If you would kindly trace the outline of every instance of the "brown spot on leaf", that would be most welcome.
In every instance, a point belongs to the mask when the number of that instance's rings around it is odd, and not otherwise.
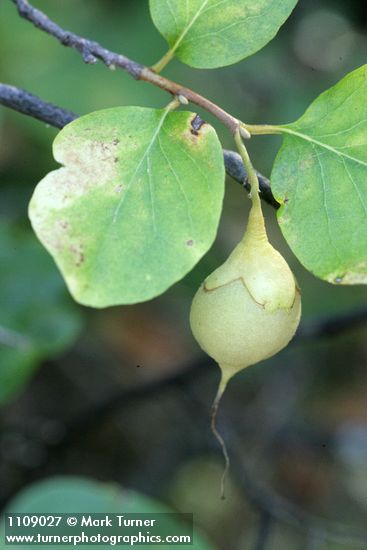
[[[85,257],[81,246],[78,247],[78,246],[71,245],[70,247],[70,251],[71,251],[74,257],[74,260],[76,267],[80,267],[83,262],[85,261]]]
[[[194,242],[191,238],[190,241],[189,239],[186,243],[186,245],[189,247],[193,246]]]
[[[191,129],[190,131],[192,135],[198,136],[200,132],[201,127],[205,124],[205,122],[200,116],[196,114],[191,121]]]
[[[59,222],[59,226],[63,229],[65,230],[68,229],[69,225],[69,223],[65,220],[60,220]]]
[[[307,171],[313,168],[317,162],[317,156],[315,159],[315,156],[309,156],[299,162],[299,167],[300,171]]]
[[[113,145],[118,145],[120,143],[120,139],[116,138],[113,140]]]

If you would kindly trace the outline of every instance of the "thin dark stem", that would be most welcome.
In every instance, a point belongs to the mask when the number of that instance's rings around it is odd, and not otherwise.
[[[271,532],[272,521],[272,517],[267,510],[262,510],[260,514],[258,531],[257,536],[254,547],[254,550],[266,550],[268,547],[269,540]]]
[[[126,71],[135,79],[140,79],[144,66],[130,59],[123,55],[112,52],[104,48],[97,42],[86,39],[74,33],[64,29],[47,17],[45,13],[35,8],[26,0],[12,0],[17,7],[19,15],[23,18],[31,22],[38,28],[54,37],[63,45],[74,49],[81,54],[85,63],[90,64],[94,64],[100,59],[106,66],[112,69],[119,67]]]
[[[325,542],[325,538],[322,533],[319,533],[317,529],[313,529],[311,528],[308,534],[306,550],[318,550],[322,548],[323,548]]]
[[[295,341],[319,338],[333,337],[347,331],[352,330],[364,325],[367,320],[367,307],[360,307],[347,311],[341,312],[332,316],[326,316],[316,319],[311,323],[303,324],[297,332]]]
[[[249,500],[259,509],[264,511],[271,517],[273,522],[277,521],[300,528],[308,533],[312,531],[317,532],[320,540],[329,540],[341,545],[342,548],[353,545],[357,548],[365,549],[367,542],[367,533],[366,531],[321,519],[303,510],[295,504],[288,500],[257,480],[246,461],[244,452],[239,452],[243,447],[243,443],[240,437],[233,429],[227,427],[226,434],[229,443],[233,449],[237,449],[237,453],[232,453],[231,460],[231,467],[232,475],[243,489]]]
[[[20,16],[25,19],[31,22],[38,28],[57,39],[62,45],[73,48],[82,55],[84,62],[89,64],[93,64],[100,60],[107,66],[113,69],[117,67],[123,69],[131,76],[137,80],[142,80],[150,83],[166,91],[175,96],[180,95],[184,97],[192,103],[201,107],[212,114],[219,120],[233,133],[237,129],[239,121],[220,107],[196,92],[184,86],[155,73],[153,70],[141,64],[122,55],[108,50],[103,47],[97,42],[89,40],[62,28],[45,15],[46,14],[35,8],[26,0],[12,0],[17,7]]]
[[[47,102],[36,96],[22,89],[6,84],[0,83],[0,104],[26,115],[30,116],[60,129],[78,117],[78,115],[72,112]],[[224,150],[224,161],[227,174],[250,191],[246,177],[247,175],[241,159],[239,155],[233,151]],[[258,172],[260,187],[260,195],[263,200],[276,208],[279,206],[272,195],[269,180]]]
[[[141,74],[140,79],[148,82],[174,95],[184,96],[189,102],[201,107],[213,115],[219,120],[234,134],[238,127],[239,121],[220,107],[203,96],[188,88],[172,81],[155,73],[150,68],[144,68]]]

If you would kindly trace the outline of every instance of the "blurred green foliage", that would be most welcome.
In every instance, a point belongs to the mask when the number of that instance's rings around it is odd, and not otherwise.
[[[0,225],[0,344],[0,405],[10,399],[29,378],[37,365],[45,358],[54,356],[72,344],[81,328],[82,320],[78,311],[67,294],[63,281],[55,269],[51,259],[35,237],[28,231],[15,227],[8,222],[2,221]]]
[[[162,504],[135,491],[121,489],[118,485],[104,484],[84,478],[72,477],[56,477],[51,479],[32,485],[16,496],[16,498],[7,505],[5,513],[45,514],[49,511],[55,514],[61,513],[82,514],[96,513],[101,514],[156,514],[173,513],[173,510]],[[193,537],[192,550],[215,550],[198,531],[194,529]],[[34,550],[52,550],[55,545],[33,544]],[[4,516],[0,530],[1,537],[0,548],[4,548],[8,545],[3,545],[4,525]],[[141,544],[137,546],[142,550],[148,550],[152,548],[151,544]],[[168,549],[168,545],[153,544],[156,550]],[[171,532],[175,532],[175,523],[179,519],[170,519]],[[11,545],[16,549],[26,549],[28,545]],[[128,534],[129,530],[121,529],[120,535]],[[107,549],[112,546],[108,544],[97,547]],[[108,532],[102,528],[98,530],[102,535]],[[90,529],[81,529],[87,533]],[[180,532],[176,527],[176,534]],[[64,534],[71,534],[70,530]],[[143,535],[146,530],[142,529]],[[85,545],[89,547],[93,545]]]

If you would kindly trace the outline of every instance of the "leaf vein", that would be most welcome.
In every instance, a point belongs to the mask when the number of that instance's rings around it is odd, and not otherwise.
[[[181,151],[195,166],[200,173],[201,173],[205,180],[207,180],[207,175],[201,168],[197,161],[183,148],[182,147]],[[163,134],[164,132],[167,136],[171,137],[169,133],[163,128],[162,127]]]
[[[203,3],[194,15],[191,20],[188,24],[183,30],[172,47],[170,52],[174,53],[177,49],[186,35],[199,17],[207,4],[209,0],[203,0]]]
[[[148,155],[163,125],[165,119],[169,111],[168,109],[165,109],[159,121],[156,129],[145,151],[134,172],[127,186],[126,190],[124,194],[121,198],[114,212],[113,217],[112,223],[115,223],[117,219],[119,213],[128,193],[140,169]]]
[[[317,136],[318,138],[329,137],[337,136],[348,132],[356,128],[362,124],[367,122],[367,118],[361,120],[357,123],[353,125],[348,128],[341,130],[340,131],[326,134],[319,135]]]
[[[321,177],[323,192],[323,202],[324,210],[326,217],[327,226],[329,241],[331,245],[335,252],[336,256],[338,260],[341,264],[343,263],[336,246],[333,240],[330,225],[330,219],[327,201],[326,183],[325,178],[323,166],[321,160],[320,162],[319,153],[315,145],[312,146],[315,152],[319,167]]]
[[[189,222],[191,231],[194,235],[193,222],[191,214],[189,201],[187,197],[186,193],[177,174],[172,165],[168,157],[167,156],[162,144],[159,135],[158,137],[158,143],[162,153],[168,166],[170,170],[174,176],[179,186],[181,192],[184,198],[186,205],[187,215]]]
[[[341,157],[344,157],[363,166],[367,168],[367,162],[347,154],[332,146],[319,141],[312,137],[297,131],[290,129],[292,128],[280,127],[281,131],[290,135],[297,137],[306,141],[312,144],[312,145],[316,145],[333,153]]]
[[[151,174],[151,161],[149,153],[147,156],[147,171],[148,175],[149,191],[151,207],[151,214],[152,218],[153,232],[156,233],[157,231],[155,215],[154,202],[154,197],[153,190],[154,192],[153,182]],[[159,140],[159,135],[158,138]]]
[[[358,187],[354,181],[354,180],[347,166],[345,159],[344,158],[342,159],[345,170],[354,188],[362,206],[366,214],[367,214],[367,205],[364,203],[362,195],[361,195]]]
[[[174,21],[175,26],[178,31],[179,29],[179,27],[177,21],[176,16],[173,9],[172,8],[170,0],[166,0],[166,4],[168,7],[168,9],[171,14]]]

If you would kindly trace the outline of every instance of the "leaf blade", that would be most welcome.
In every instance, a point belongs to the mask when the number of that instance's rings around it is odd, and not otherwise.
[[[164,503],[141,492],[121,487],[115,483],[103,483],[87,477],[61,475],[48,478],[35,482],[18,492],[16,496],[7,504],[6,509],[0,519],[0,533],[5,531],[5,514],[9,513],[18,514],[24,513],[43,514],[45,510],[52,510],[53,514],[69,514],[71,501],[73,505],[73,514],[83,514],[87,519],[90,514],[99,514],[99,520],[102,514],[110,517],[115,528],[111,527],[109,531],[105,528],[104,534],[112,536],[121,535],[122,527],[119,532],[113,517],[119,514],[136,514],[135,519],[155,519],[160,528],[160,532],[155,532],[152,526],[153,534],[159,535],[175,533],[188,534],[189,527],[184,528],[185,523],[182,517]],[[208,541],[204,534],[194,525],[191,549],[196,550],[215,550],[214,546]],[[57,525],[51,530],[58,535],[65,535],[65,528],[61,521],[59,531]],[[98,535],[98,528],[89,525],[88,536]],[[152,543],[139,543],[140,550],[150,550]],[[156,550],[165,550],[168,544],[154,544]],[[47,549],[52,548],[52,544],[48,545],[32,545],[37,550],[42,547]],[[100,549],[107,549],[111,547],[111,543],[99,544]],[[13,545],[15,550],[25,548],[26,545]],[[134,528],[130,526],[129,536],[136,534]],[[78,526],[73,534],[79,535]],[[161,522],[157,513],[163,518]]]
[[[258,51],[275,36],[281,26],[289,16],[298,0],[259,0],[255,3],[250,0],[180,0],[150,0],[150,9],[153,22],[159,31],[167,41],[171,49],[180,60],[196,68],[214,68],[233,64]]]
[[[161,293],[187,273],[208,249],[214,240],[221,210],[224,190],[224,168],[222,150],[214,129],[205,123],[198,135],[191,134],[191,123],[195,114],[188,112],[174,112],[134,107],[121,107],[92,113],[73,122],[59,133],[54,143],[54,157],[64,166],[46,176],[38,185],[30,204],[30,218],[37,235],[55,259],[74,298],[83,304],[98,307],[149,300]]]
[[[278,214],[279,223],[286,239],[303,265],[318,277],[337,284],[367,284],[367,148],[367,110],[364,97],[367,91],[367,66],[363,66],[345,77],[336,85],[319,96],[310,106],[299,120],[284,127],[285,139],[275,161],[272,173],[272,188],[276,197],[282,204]]]

